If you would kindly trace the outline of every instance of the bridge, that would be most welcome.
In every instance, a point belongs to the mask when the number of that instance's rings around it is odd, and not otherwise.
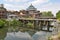
[[[27,26],[25,25],[24,24],[28,24],[26,23],[32,22],[34,25],[34,29],[36,29],[44,31],[51,31],[50,28],[51,28],[55,25],[51,25],[51,23],[55,23],[56,22],[56,18],[19,18],[19,22],[20,20],[23,24],[23,25],[23,26]],[[45,28],[45,29],[44,30],[44,28]]]

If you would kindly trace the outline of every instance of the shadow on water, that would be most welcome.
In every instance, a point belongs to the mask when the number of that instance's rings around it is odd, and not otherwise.
[[[4,29],[0,29],[0,40],[43,40],[41,39],[46,40],[48,39],[45,39],[51,35],[51,32],[47,32],[34,30],[22,31],[24,32],[18,31],[14,31],[16,30],[8,32],[7,33],[7,29],[5,27]]]

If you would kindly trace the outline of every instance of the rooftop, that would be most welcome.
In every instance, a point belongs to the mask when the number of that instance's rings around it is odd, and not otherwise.
[[[26,9],[29,10],[37,10],[32,4]]]
[[[0,4],[0,11],[7,10],[5,9],[3,4]]]

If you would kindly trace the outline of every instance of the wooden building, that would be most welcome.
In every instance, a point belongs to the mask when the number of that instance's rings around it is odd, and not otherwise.
[[[38,9],[36,8],[31,4],[26,10],[20,10],[20,16],[29,18],[29,17],[33,18],[37,18],[41,16],[41,15],[40,11],[36,10]]]
[[[5,18],[3,19],[7,18],[7,12],[6,7],[5,9],[3,4],[0,4],[0,19],[1,19]]]

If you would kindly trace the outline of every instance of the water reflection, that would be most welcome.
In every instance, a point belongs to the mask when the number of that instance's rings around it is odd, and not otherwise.
[[[5,34],[0,33],[1,34],[0,38],[2,38],[0,40],[3,40],[4,37],[4,40],[47,40],[49,36],[50,37],[52,34],[52,32],[48,32],[44,31],[46,32],[42,31],[39,31],[35,33],[34,31],[30,31],[22,32],[18,31],[18,32],[13,31],[13,32],[9,30],[8,32],[4,32],[7,30],[3,31],[5,30],[1,31]],[[30,36],[33,35],[32,37]],[[30,34],[30,35],[29,36],[29,34]],[[2,37],[2,35],[3,35],[3,36]]]
[[[48,36],[49,37],[53,34],[51,32],[47,32],[41,31],[36,33],[32,36],[34,40],[48,40]]]
[[[42,31],[35,33],[32,37],[26,32],[22,32],[18,31],[20,32],[8,32],[6,38],[5,36],[5,40],[48,40],[48,37],[52,35],[52,33],[50,32],[46,32]]]
[[[23,32],[25,33],[18,31],[20,32],[15,32],[7,33],[7,37],[6,35],[5,40],[33,40],[31,36],[26,32]]]

